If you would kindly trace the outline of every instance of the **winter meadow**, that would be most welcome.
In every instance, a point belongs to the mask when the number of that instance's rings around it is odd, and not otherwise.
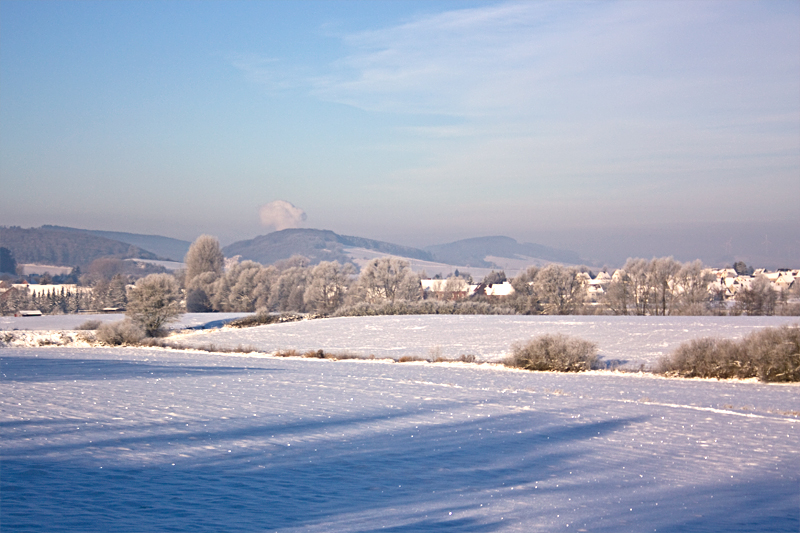
[[[643,277],[617,272],[607,291],[623,295],[590,314],[553,313],[558,305],[590,307],[581,270],[555,266],[525,270],[516,279],[476,283],[483,296],[462,294],[463,278],[449,277],[426,292],[420,279],[402,259],[374,259],[356,276],[353,267],[332,262],[306,267],[300,258],[268,269],[254,263],[225,263],[215,239],[200,238],[188,252],[185,272],[147,275],[123,291],[125,312],[0,316],[0,362],[2,366],[1,515],[3,530],[14,531],[217,531],[796,531],[800,525],[800,396],[797,383],[800,339],[796,317],[739,313],[714,314],[717,277],[695,265],[673,265],[673,276],[692,268],[697,280],[642,288],[661,262],[646,262]],[[504,297],[485,292],[504,283],[522,289]],[[559,278],[585,292],[548,289]],[[234,312],[238,305],[260,306],[258,312]],[[793,300],[775,293],[773,305]]]
[[[0,532],[495,533],[799,533],[800,527],[800,6],[799,0],[671,1],[419,0],[158,0],[0,0]]]

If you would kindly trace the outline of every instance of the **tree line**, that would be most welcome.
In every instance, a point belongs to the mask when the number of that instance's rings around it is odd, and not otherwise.
[[[485,277],[474,294],[468,296],[463,287],[472,280],[469,274],[457,272],[446,279],[443,292],[433,298],[421,288],[420,276],[412,271],[408,262],[394,257],[374,258],[358,272],[352,264],[326,260],[311,266],[307,258],[298,256],[267,266],[251,261],[226,263],[218,239],[204,234],[192,244],[185,258],[186,269],[173,274],[158,274],[172,279],[187,312],[290,312],[332,315],[460,313],[481,314],[542,314],[546,315],[601,314],[665,316],[672,315],[744,314],[752,315],[798,314],[798,306],[789,304],[787,294],[774,291],[766,277],[757,277],[749,286],[740,290],[733,305],[726,300],[723,284],[699,261],[681,263],[671,258],[631,259],[602,285],[600,297],[591,297],[587,289],[595,276],[585,267],[571,267],[553,264],[542,267],[531,267],[507,281],[504,272],[494,272]],[[32,295],[20,291],[12,297],[0,298],[0,313],[9,314],[21,309],[39,309],[45,313],[68,313],[83,309],[124,308],[128,306],[132,276],[122,270],[119,259],[97,260],[80,279],[93,290],[89,293]],[[487,296],[483,287],[509,281],[514,290],[513,294],[501,297]]]

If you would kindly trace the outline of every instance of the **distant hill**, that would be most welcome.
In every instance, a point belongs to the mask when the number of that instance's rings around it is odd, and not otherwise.
[[[79,230],[71,230],[44,226],[40,228],[0,227],[0,245],[11,250],[17,263],[34,263],[58,266],[84,266],[101,257],[115,257],[121,259],[135,258],[144,259],[159,259],[154,253],[142,249],[134,245],[110,239]]]
[[[429,246],[424,249],[433,255],[436,261],[453,265],[459,265],[488,268],[504,268],[503,263],[523,263],[532,264],[553,262],[569,264],[581,264],[583,261],[576,252],[558,249],[542,245],[530,243],[520,243],[510,237],[500,236],[488,236],[461,240],[447,244]]]
[[[160,258],[173,261],[182,262],[191,244],[190,242],[172,238],[155,235],[136,234],[132,233],[95,230],[87,230],[65,227],[44,225],[42,228],[82,232],[133,245],[137,247],[155,254]]]
[[[223,252],[226,257],[240,255],[242,259],[256,261],[263,264],[270,264],[289,258],[293,255],[302,255],[309,258],[312,264],[327,261],[351,262],[351,257],[346,253],[346,248],[361,248],[377,251],[384,254],[427,260],[432,260],[431,254],[419,249],[363,238],[339,235],[329,230],[303,229],[287,229],[247,240],[235,242],[223,248]]]

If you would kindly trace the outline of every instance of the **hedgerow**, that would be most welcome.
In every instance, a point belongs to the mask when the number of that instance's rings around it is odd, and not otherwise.
[[[669,356],[660,361],[657,372],[669,376],[728,379],[733,378],[743,379],[756,378],[765,382],[793,382],[800,381],[800,325],[776,327],[757,331],[738,341],[709,338],[696,339],[682,344]]]

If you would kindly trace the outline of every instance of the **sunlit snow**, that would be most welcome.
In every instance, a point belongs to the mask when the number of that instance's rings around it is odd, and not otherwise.
[[[397,359],[404,356],[427,358],[437,355],[457,359],[461,354],[474,355],[482,361],[496,361],[506,356],[514,342],[524,341],[545,333],[562,333],[595,342],[604,361],[630,369],[649,368],[688,339],[709,336],[736,339],[762,327],[798,323],[797,317],[660,317],[616,316],[408,315],[403,316],[351,317],[294,322],[237,330],[200,331],[177,337],[183,342],[196,345],[211,344],[224,347],[250,346],[264,352],[293,349],[301,352],[322,349],[329,352]]]
[[[645,531],[799,531],[800,515],[800,385],[665,379],[638,373],[554,374],[509,370],[498,366],[405,364],[382,361],[340,361],[255,357],[155,349],[42,347],[0,349],[0,514],[3,531],[456,531],[460,532]],[[300,340],[302,328],[325,326],[350,336],[358,346],[373,346],[377,339],[445,335],[433,317],[384,317],[388,319],[334,319],[219,332],[228,342],[249,343],[269,330],[294,332]],[[628,331],[643,339],[648,328],[622,316],[617,328],[592,338],[592,318],[566,317],[560,326],[600,343]],[[653,319],[648,326],[653,334],[641,343],[672,342],[679,337],[676,323]],[[699,317],[686,334],[703,334],[724,326]],[[731,321],[723,331],[738,335],[766,324]],[[491,346],[492,328],[473,332],[474,346]],[[619,352],[634,360],[633,345],[619,338]],[[329,349],[318,329],[308,347]],[[462,332],[493,317],[468,317]],[[515,331],[534,335],[525,319]],[[358,320],[368,339],[357,340]]]

